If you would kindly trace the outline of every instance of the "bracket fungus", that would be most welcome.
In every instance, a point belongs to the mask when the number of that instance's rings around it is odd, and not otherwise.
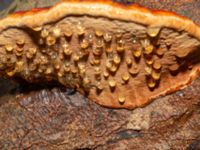
[[[36,9],[29,11],[16,13],[0,20],[0,73],[2,77],[11,78],[11,79],[22,78],[31,83],[37,82],[41,83],[53,81],[57,81],[66,87],[75,88],[82,93],[87,95],[92,100],[101,105],[114,108],[126,108],[130,109],[143,106],[158,97],[180,89],[186,86],[198,76],[200,71],[200,27],[190,20],[186,18],[170,12],[150,10],[136,5],[129,5],[125,6],[111,1],[102,0],[94,1],[73,0],[69,1],[63,1],[50,8],[40,9]]]

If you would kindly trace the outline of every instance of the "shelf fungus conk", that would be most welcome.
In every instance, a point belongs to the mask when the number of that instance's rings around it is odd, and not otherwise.
[[[50,8],[36,9],[29,11],[16,13],[0,20],[0,75],[5,78],[16,79],[22,78],[31,83],[39,82],[41,84],[45,82],[58,81],[60,84],[70,88],[75,88],[91,100],[101,105],[114,108],[126,108],[131,109],[144,106],[156,98],[186,87],[190,83],[199,76],[200,68],[200,27],[188,18],[166,11],[156,11],[134,5],[124,5],[113,2],[109,0],[71,0],[67,1],[63,1]]]

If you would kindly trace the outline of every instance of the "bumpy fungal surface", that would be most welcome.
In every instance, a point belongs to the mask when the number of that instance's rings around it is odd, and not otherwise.
[[[127,108],[131,109],[143,106],[157,97],[177,90],[184,87],[199,75],[200,51],[200,27],[188,19],[169,12],[157,11],[152,11],[135,5],[129,6],[125,6],[114,3],[110,1],[82,1],[74,0],[72,1],[64,1],[51,8],[17,13],[0,20],[0,74],[4,77],[14,79],[22,78],[31,83],[37,82],[41,83],[48,82],[57,81],[66,87],[75,88],[100,105],[117,108]]]

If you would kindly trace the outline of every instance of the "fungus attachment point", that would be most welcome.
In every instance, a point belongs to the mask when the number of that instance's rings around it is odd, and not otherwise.
[[[200,27],[192,21],[184,17],[179,16],[174,13],[150,10],[136,6],[125,6],[121,7],[110,1],[73,0],[69,1],[64,0],[51,8],[35,12],[20,13],[12,15],[0,20],[0,70],[1,76],[13,79],[18,79],[22,78],[32,83],[57,82],[67,87],[76,89],[87,96],[91,100],[104,106],[115,108],[126,108],[130,109],[143,106],[159,96],[178,90],[185,86],[199,76],[200,64]]]

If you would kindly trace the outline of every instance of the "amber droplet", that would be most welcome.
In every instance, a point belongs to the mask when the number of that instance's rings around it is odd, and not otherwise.
[[[9,44],[5,45],[5,47],[6,51],[10,52],[14,50],[12,49],[14,49],[12,45]]]
[[[23,48],[16,48],[16,52],[21,53],[23,50]]]
[[[156,37],[159,33],[161,28],[159,27],[148,27],[147,30],[147,34],[151,37]]]
[[[0,63],[0,70],[3,70],[5,67],[6,66],[2,63]]]
[[[180,67],[179,64],[174,64],[170,66],[169,65],[169,70],[173,72],[173,71],[177,71],[179,68]]]
[[[179,58],[185,58],[188,54],[189,52],[184,50],[184,49],[177,51],[175,55]]]
[[[156,85],[156,81],[155,83],[154,79],[150,78],[151,79],[148,79],[147,83],[149,88],[154,88]]]
[[[160,71],[158,71],[152,70],[152,71],[151,75],[154,80],[159,80],[161,76],[161,75]]]
[[[76,31],[79,36],[83,35],[85,33],[85,29],[81,23],[79,22],[77,26],[77,30]]]
[[[78,72],[77,68],[73,67],[72,66],[71,71],[73,74],[77,74]]]
[[[46,75],[48,75],[52,73],[53,72],[53,68],[49,67],[48,67],[45,72]]]
[[[146,48],[145,46],[144,53],[148,55],[152,53],[154,49],[153,45],[149,44],[151,45],[148,45]]]
[[[66,73],[70,72],[71,68],[70,67],[70,62],[69,64],[68,62],[64,64],[64,70]]]
[[[142,46],[144,49],[150,45],[150,43],[149,39],[144,39],[146,40],[141,41]]]
[[[18,40],[17,41],[16,43],[18,43],[16,44],[21,46],[25,44],[25,40],[23,38]]]
[[[114,65],[113,64],[111,68],[108,69],[113,73],[115,73],[117,71],[118,67]]]
[[[45,56],[40,56],[40,64],[44,65],[48,64],[48,58]]]
[[[97,90],[102,91],[104,88],[101,82],[98,82],[96,86]]]
[[[138,42],[138,38],[134,35],[132,35],[132,43],[135,44]]]
[[[80,70],[85,69],[86,66],[84,65],[86,64],[80,63],[79,62],[78,67]]]
[[[139,72],[139,68],[135,66],[129,69],[129,73],[134,76],[135,74],[136,76]]]
[[[16,73],[15,70],[10,71],[6,72],[9,77],[13,77],[15,74]]]
[[[145,61],[147,63],[145,64],[152,65],[154,61],[151,57],[149,58],[147,57]]]
[[[1,58],[2,63],[3,62],[5,61],[6,62],[6,66],[11,67],[12,68],[16,61],[16,58],[12,56],[8,56],[10,55],[6,56],[5,57],[6,60],[2,60]]]
[[[94,48],[93,50],[93,54],[98,57],[102,55],[103,51],[103,49],[101,48]]]
[[[91,82],[89,78],[87,77],[86,76],[83,80],[83,84],[86,85],[90,84]]]
[[[58,62],[56,63],[55,64],[55,69],[59,70],[61,67],[61,66]]]
[[[118,100],[120,104],[124,104],[126,99],[125,96],[121,95],[118,97]]]
[[[155,60],[153,64],[153,68],[157,70],[161,69],[162,65],[161,67],[161,63],[160,60]]]
[[[97,39],[95,47],[96,46],[98,48],[102,48],[104,45],[104,41],[101,39]]]
[[[69,56],[73,53],[72,52],[69,47],[69,44],[64,44],[63,46],[62,44],[64,54],[67,56]]]
[[[109,70],[112,66],[112,62],[109,60],[107,60],[106,65],[106,66]]]
[[[80,56],[79,56],[75,54],[74,56],[73,54],[73,59],[76,63],[77,62],[80,60]]]
[[[141,48],[137,49],[132,51],[133,55],[135,58],[139,58],[141,56],[142,52]]]
[[[54,28],[53,31],[53,35],[55,38],[59,38],[61,35],[61,29],[57,28]]]
[[[37,65],[33,63],[32,62],[29,66],[30,71],[35,71],[37,69]]]
[[[109,79],[109,84],[110,88],[115,88],[116,87],[116,83],[112,78],[110,81]]]
[[[101,61],[99,58],[93,58],[95,59],[90,60],[90,64],[93,65],[100,65]]]
[[[114,55],[113,62],[118,65],[121,61],[121,59],[118,55]]]
[[[42,38],[46,38],[49,34],[49,31],[47,29],[43,29],[41,32],[41,36]]]
[[[44,43],[44,40],[41,38],[38,39],[38,44],[40,45],[44,45],[45,41]]]
[[[145,67],[144,71],[145,70],[146,75],[151,75],[152,71],[152,68],[150,67]]]
[[[80,45],[81,45],[81,48],[84,49],[88,48],[89,44],[89,42],[85,39],[83,39]]]
[[[56,42],[56,38],[53,36],[48,36],[46,40],[46,44],[49,46],[51,46],[55,44]]]
[[[111,47],[107,47],[106,50],[107,53],[112,53],[113,52],[113,48]]]
[[[116,38],[119,39],[122,37],[122,31],[121,30],[117,30],[116,33]]]
[[[126,61],[127,66],[129,66],[129,68],[132,64],[132,59],[130,57],[126,57],[125,61]]]
[[[64,70],[61,70],[57,73],[58,77],[63,77],[64,75]]]
[[[100,67],[96,67],[94,68],[95,72],[95,75],[100,75],[101,74],[101,70]]]
[[[125,49],[124,46],[125,41],[124,40],[120,40],[116,43],[118,43],[117,46],[117,50],[116,48],[117,52],[124,52]]]
[[[33,30],[37,32],[41,31],[42,29],[42,27],[40,26],[38,27],[34,27]]]
[[[128,73],[126,73],[122,75],[122,79],[124,82],[128,82],[129,81],[129,77],[130,78]]]
[[[64,33],[65,36],[69,38],[70,37],[71,37],[73,33],[72,34],[72,30],[67,29]]]
[[[16,51],[15,55],[19,57],[20,57],[24,54],[21,52],[20,52]]]
[[[160,47],[156,50],[156,54],[159,56],[163,56],[166,50],[166,48],[162,47]]]
[[[80,70],[79,73],[80,71],[80,76],[83,78],[86,74],[86,69],[84,68],[85,69],[80,69]]]
[[[88,40],[90,44],[93,43],[94,39],[94,36],[91,32],[88,36]]]
[[[103,74],[105,78],[108,78],[109,77],[109,73],[106,69]]]
[[[24,62],[22,61],[18,61],[17,63],[16,61],[16,66],[15,70],[18,72],[19,72],[24,69],[23,65],[24,67]]]
[[[106,32],[103,36],[105,41],[108,42],[110,42],[112,39],[112,35]]]
[[[29,48],[26,54],[26,57],[29,59],[33,58],[33,57],[36,53],[37,49],[35,48]]]
[[[103,36],[103,31],[99,30],[96,30],[95,34],[97,34],[95,35],[99,37]]]

